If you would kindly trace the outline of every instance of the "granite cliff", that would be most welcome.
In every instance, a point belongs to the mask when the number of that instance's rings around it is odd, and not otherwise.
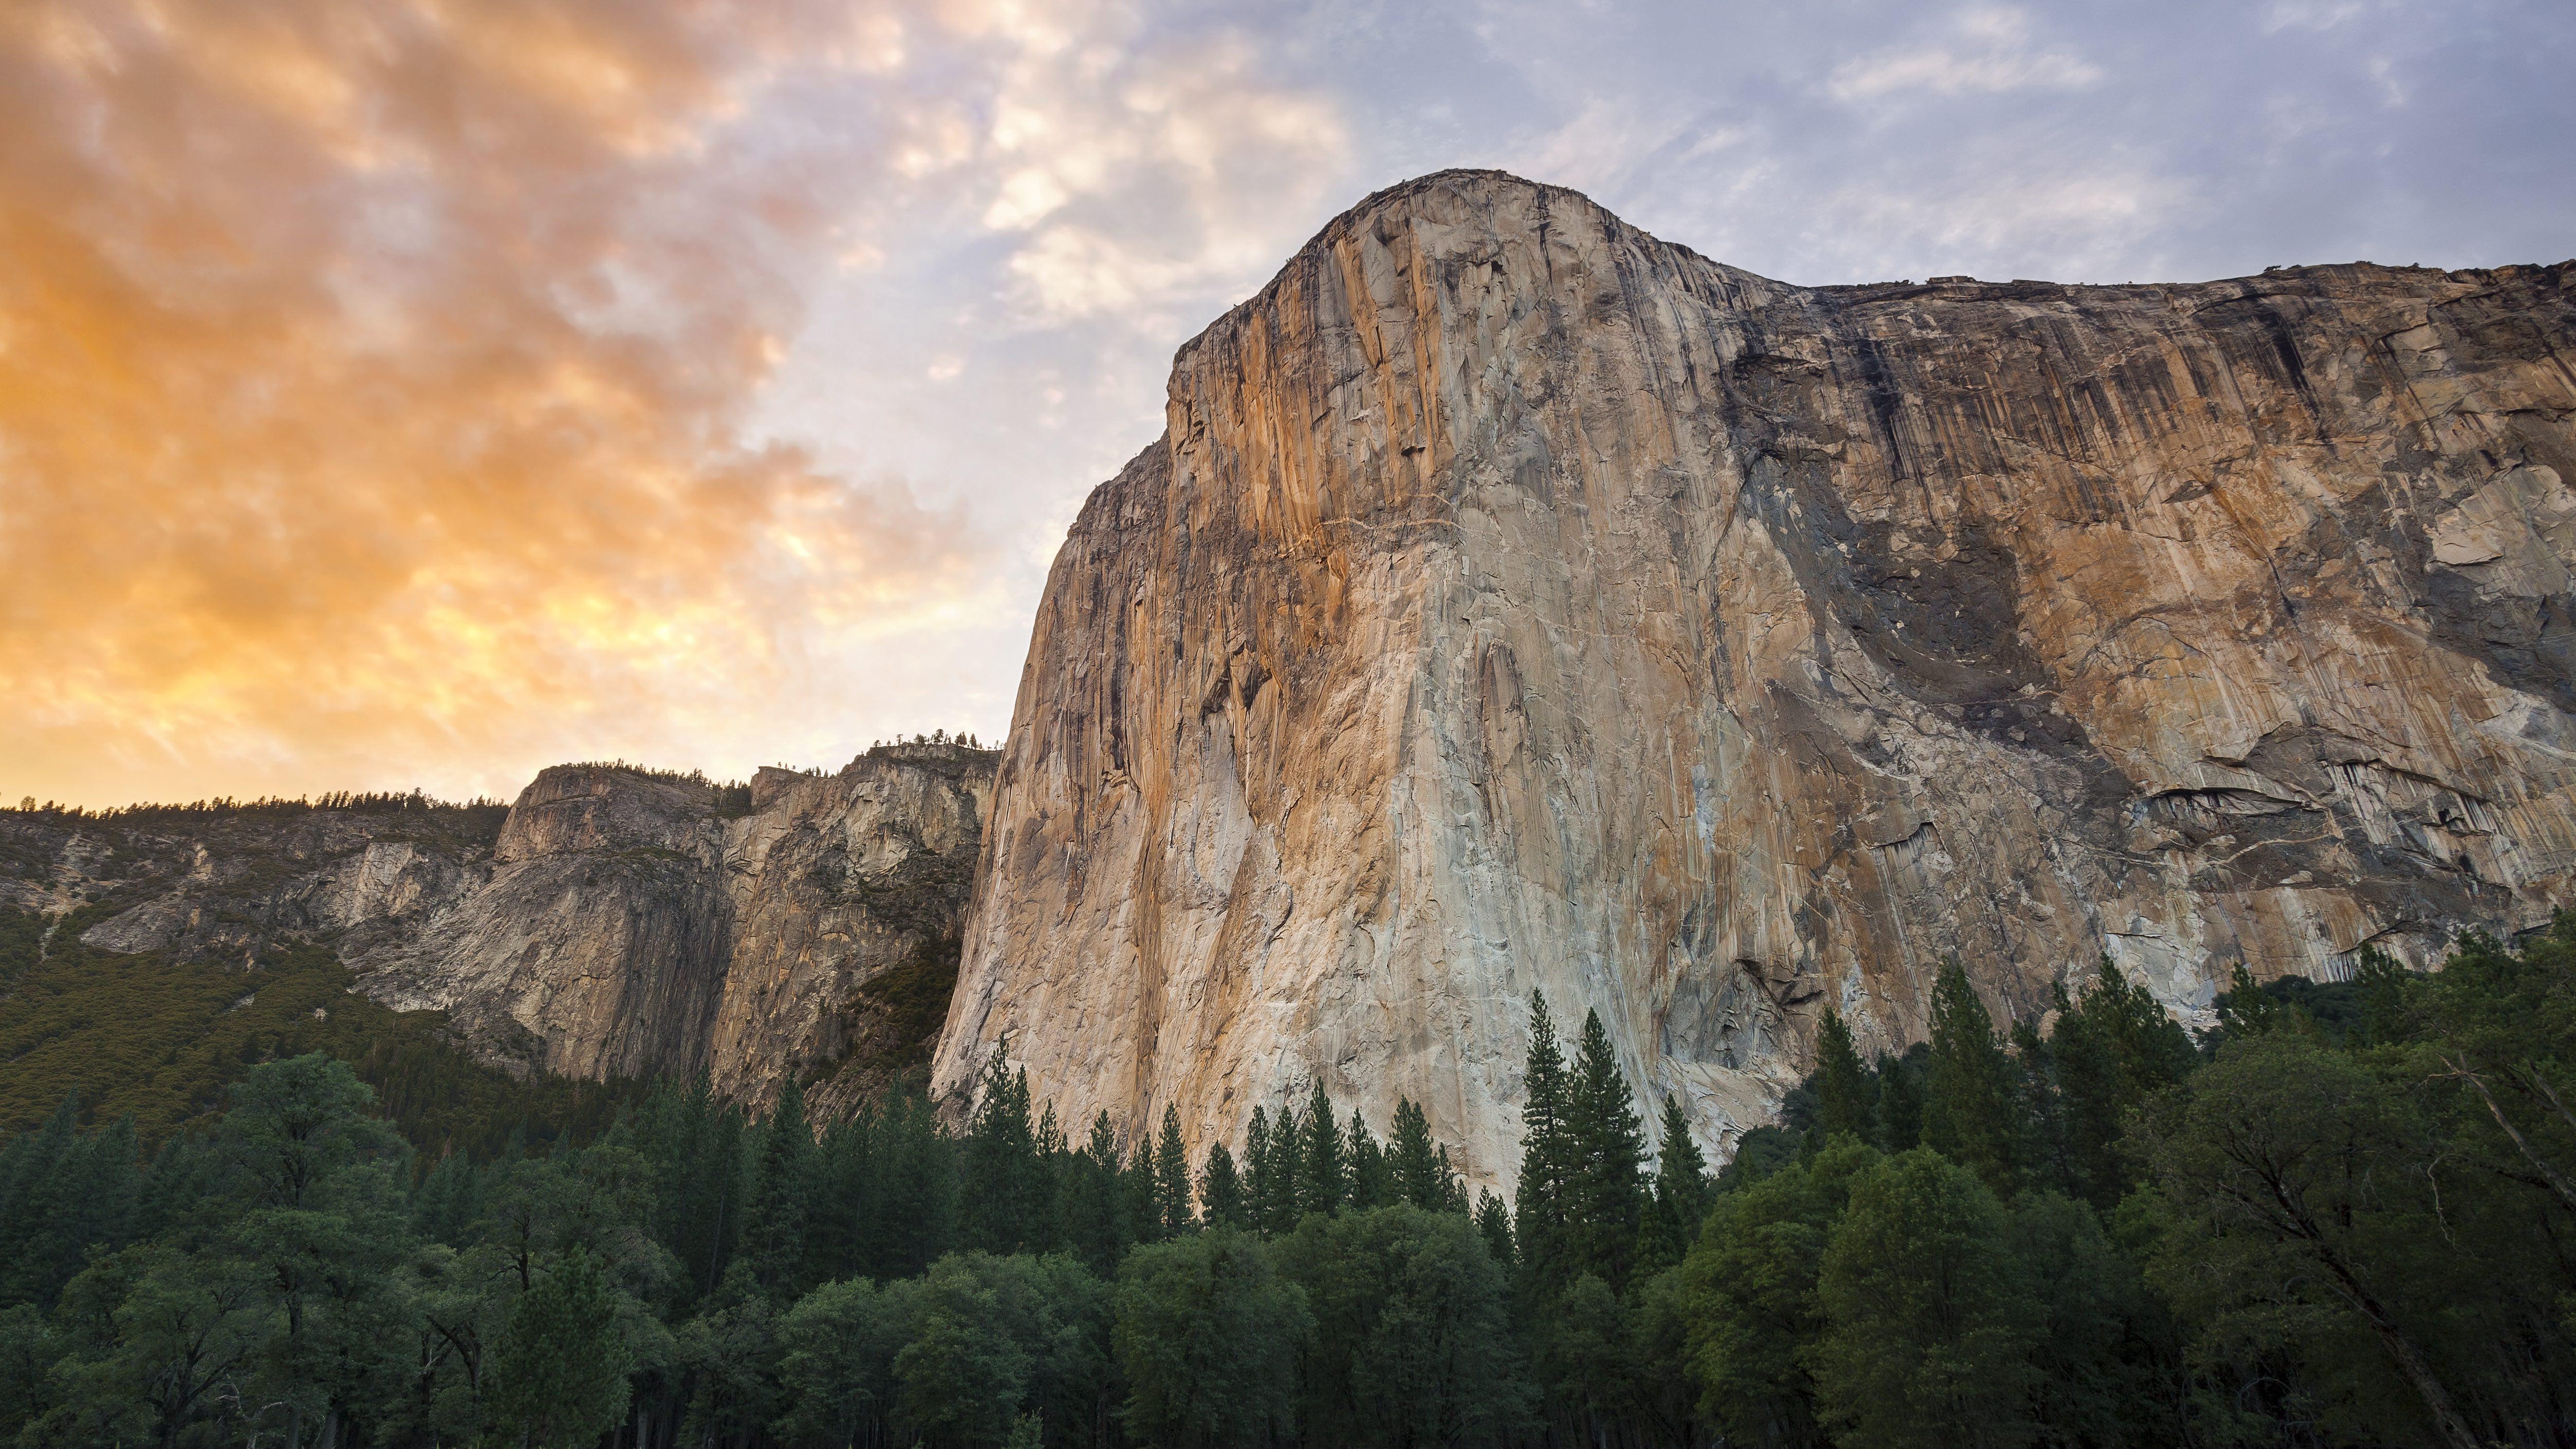
[[[1567,1022],[1600,1011],[1643,1108],[1674,1093],[1712,1149],[1763,1119],[1808,1059],[1818,1013],[1838,1005],[1870,1047],[1921,1037],[1936,964],[1956,955],[1996,1011],[2030,1017],[2106,955],[2189,1018],[2229,968],[2333,977],[2366,945],[2425,963],[2458,931],[2527,929],[2568,898],[2576,848],[2576,637],[2567,618],[2576,545],[2576,264],[2459,272],[2353,264],[2193,285],[2076,286],[1968,280],[1806,288],[1753,276],[1639,232],[1580,196],[1493,173],[1446,173],[1381,192],[1327,227],[1263,290],[1180,350],[1162,437],[1092,495],[1052,568],[1019,691],[934,1082],[958,1097],[1001,1050],[1074,1122],[1101,1108],[1132,1133],[1173,1103],[1196,1144],[1312,1077],[1383,1127],[1399,1094],[1418,1099],[1479,1181],[1510,1179],[1531,991]]]
[[[399,1010],[438,1009],[468,1047],[501,1065],[593,1077],[707,1071],[725,1095],[762,1106],[790,1071],[806,1082],[820,1112],[834,1112],[925,1060],[943,1015],[994,765],[992,753],[943,743],[872,748],[835,776],[764,769],[746,790],[617,766],[571,765],[544,770],[507,811],[445,808],[173,811],[84,821],[21,811],[0,817],[7,903],[60,916],[86,904],[122,907],[84,930],[84,943],[116,951],[247,961],[290,940],[329,944],[357,974],[357,989]]]

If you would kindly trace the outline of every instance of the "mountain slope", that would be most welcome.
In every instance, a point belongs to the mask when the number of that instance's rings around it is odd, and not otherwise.
[[[1103,1107],[1133,1131],[1175,1103],[1195,1145],[1311,1075],[1382,1124],[1399,1094],[1417,1098],[1481,1180],[1509,1179],[1531,991],[1571,1022],[1599,1010],[1643,1105],[1676,1093],[1712,1148],[1766,1116],[1830,1002],[1881,1048],[1922,1036],[1934,966],[1955,953],[1995,1009],[2030,1016],[2106,953],[2183,1014],[2204,1010],[2227,964],[2331,977],[2366,943],[2421,962],[2457,930],[2527,928],[2567,897],[2576,840],[2568,572],[2576,563],[2576,308],[2569,265],[2455,273],[2354,264],[2197,285],[2100,287],[1966,281],[1809,289],[1758,278],[1645,235],[1577,195],[1494,173],[1450,172],[1369,197],[1176,357],[1164,437],[1091,496],[1049,577],[999,778],[936,1086],[956,1094],[1002,1049],[1076,1122]]]

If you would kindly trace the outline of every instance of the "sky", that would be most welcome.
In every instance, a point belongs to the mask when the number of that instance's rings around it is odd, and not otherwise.
[[[1727,263],[1802,284],[1967,275],[2086,281],[2199,280],[2312,261],[2489,265],[2576,255],[2576,8],[2560,0],[2157,0],[2156,4],[1580,3],[771,0],[11,0],[0,21],[0,796],[85,804],[397,788],[509,798],[545,763],[616,758],[737,778],[763,763],[838,766],[874,740],[932,730],[1004,733],[1044,572],[1088,490],[1158,436],[1172,351],[1262,282],[1329,218],[1379,186],[1448,166],[1491,166],[1582,190],[1634,223]]]

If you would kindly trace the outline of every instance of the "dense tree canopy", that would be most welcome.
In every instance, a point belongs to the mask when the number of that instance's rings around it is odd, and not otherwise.
[[[2431,975],[2365,952],[2345,983],[2237,981],[2197,1041],[2106,960],[2071,974],[2042,1019],[2000,1020],[1953,962],[1935,983],[1927,1044],[1867,1061],[1856,1017],[1815,1020],[1816,1070],[1714,1175],[1679,1096],[1646,1097],[1589,1014],[1567,1048],[1547,1000],[1533,996],[1517,1205],[1468,1189],[1416,1103],[1399,1102],[1385,1134],[1308,1083],[1194,1154],[1170,1106],[1126,1134],[1104,1114],[1071,1140],[1020,1072],[996,1060],[958,1130],[903,1092],[817,1129],[793,1080],[764,1117],[717,1098],[704,1077],[625,1097],[614,1118],[519,1133],[449,1114],[427,1139],[346,1059],[273,1050],[235,1073],[220,1110],[94,1120],[75,1098],[0,1147],[0,1429],[25,1445],[338,1449],[480,1443],[608,1449],[855,1449],[855,1445],[1481,1445],[2106,1448],[2121,1446],[2576,1446],[2576,920],[2510,946],[2473,937]],[[549,1098],[484,1096],[515,1113]]]

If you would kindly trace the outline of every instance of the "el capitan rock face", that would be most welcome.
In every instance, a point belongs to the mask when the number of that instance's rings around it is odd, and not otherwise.
[[[999,1048],[1076,1124],[1102,1108],[1132,1134],[1175,1103],[1195,1145],[1312,1076],[1383,1129],[1399,1094],[1419,1100],[1480,1181],[1511,1178],[1531,990],[1570,1025],[1598,1009],[1644,1106],[1676,1093],[1712,1147],[1761,1120],[1808,1060],[1816,1015],[1839,1004],[1867,1048],[1920,1037],[1937,962],[1956,954],[1993,1006],[2031,1016],[2105,952],[2181,1013],[2204,1009],[2226,968],[2334,975],[2367,943],[2424,963],[2458,930],[2527,928],[2568,897],[2576,849],[2576,636],[2567,617],[2576,546],[2576,266],[2455,273],[2354,264],[2197,285],[2077,287],[2025,282],[1799,288],[1746,274],[1638,232],[1577,195],[1490,173],[1442,173],[1370,197],[1177,356],[1163,438],[1091,496],[1049,577],[1003,761],[935,1085],[958,1095]]]

